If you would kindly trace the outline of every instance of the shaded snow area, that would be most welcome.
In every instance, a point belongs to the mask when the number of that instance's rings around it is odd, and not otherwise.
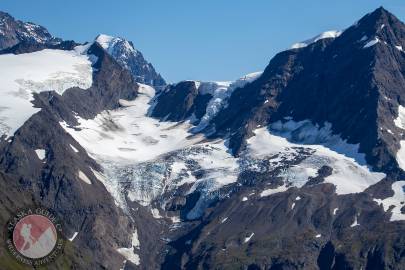
[[[150,204],[153,199],[165,192],[169,192],[184,184],[190,184],[189,193],[197,189],[203,194],[193,210],[189,214],[190,218],[200,216],[203,208],[212,200],[218,197],[217,190],[223,186],[236,181],[238,173],[237,159],[233,157],[228,153],[223,140],[204,142],[205,138],[201,135],[194,135],[188,131],[193,126],[189,123],[160,122],[146,115],[150,104],[151,98],[154,94],[154,89],[146,85],[140,85],[139,96],[133,101],[120,100],[121,108],[115,110],[102,112],[95,119],[87,120],[78,118],[80,125],[74,129],[63,122],[61,124],[87,151],[94,158],[101,164],[104,170],[103,174],[99,172],[93,171],[98,179],[105,184],[107,189],[113,196],[117,204],[126,209],[126,197],[132,201],[136,201],[145,206]],[[165,202],[161,202],[163,207]]]
[[[368,41],[363,47],[363,48],[367,48],[371,47],[380,42],[379,38],[378,37],[374,37],[374,38]]]
[[[129,261],[136,265],[140,265],[140,258],[138,254],[137,255],[136,250],[139,250],[140,246],[140,242],[139,242],[137,230],[135,228],[135,231],[132,236],[131,245],[131,247],[127,248],[120,248],[116,250],[122,255]],[[124,267],[126,263],[126,261],[125,260],[124,263]]]
[[[405,220],[405,214],[401,212],[401,208],[405,205],[405,181],[397,181],[392,184],[392,189],[394,193],[392,197],[387,198],[383,199],[374,199],[375,202],[382,205],[385,211],[388,211],[391,207],[391,210],[390,210],[392,214],[390,220],[390,221]]]
[[[405,140],[401,140],[400,143],[400,148],[397,153],[396,158],[397,162],[401,169],[405,170]],[[405,107],[404,107],[400,105],[398,108],[398,116],[395,120],[394,118],[394,124],[399,128],[405,131]]]
[[[262,128],[254,130],[256,135],[248,140],[248,150],[255,158],[268,158],[275,164],[285,161],[291,160],[300,155],[300,152],[305,151],[306,156],[300,163],[283,170],[280,175],[284,180],[284,184],[278,188],[264,190],[260,196],[267,196],[275,193],[284,191],[290,186],[301,187],[308,181],[308,178],[316,176],[319,169],[324,166],[328,166],[332,168],[332,175],[325,177],[324,182],[335,185],[337,194],[346,194],[362,192],[368,187],[376,183],[385,177],[383,173],[372,172],[366,165],[364,155],[358,152],[358,146],[348,144],[336,135],[332,135],[331,129],[331,125],[327,123],[322,127],[313,124],[309,121],[294,122],[290,120],[285,122],[278,121],[268,128]]]
[[[252,82],[261,76],[262,72],[255,72],[246,75],[233,82],[197,82],[196,86],[202,95],[210,94],[212,97],[208,103],[206,111],[204,115],[201,119],[198,125],[191,130],[193,132],[200,132],[208,126],[210,122],[217,114],[220,111],[228,105],[227,102],[231,95],[235,89],[243,87],[247,84]]]
[[[2,82],[0,86],[0,134],[10,136],[31,116],[40,110],[39,108],[34,108],[32,103],[33,99],[33,93],[55,90],[60,95],[67,89],[73,87],[79,87],[85,89],[89,88],[92,83],[92,63],[88,55],[84,55],[83,46],[79,46],[71,51],[46,49],[41,51],[17,55],[11,54],[0,55],[0,81]]]
[[[327,31],[320,34],[316,36],[315,37],[302,42],[296,43],[291,46],[291,49],[297,49],[305,47],[322,39],[329,38],[335,38],[341,35],[342,31],[330,30],[332,31]]]

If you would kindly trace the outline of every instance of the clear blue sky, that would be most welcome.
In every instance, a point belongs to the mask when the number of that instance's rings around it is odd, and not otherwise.
[[[0,0],[0,10],[8,12],[16,18],[44,25],[53,35],[66,39],[71,39],[81,42],[92,40],[99,33],[121,36],[130,40],[170,83],[185,79],[208,80],[233,80],[247,73],[263,70],[274,54],[288,47],[293,43],[310,38],[323,31],[335,29],[344,29],[364,15],[382,5],[404,21],[405,17],[405,1],[401,0],[376,1],[372,0],[341,0],[337,1],[311,0],[300,1],[296,0],[273,1],[269,0],[148,0],[120,0],[114,1],[94,0],[71,0],[67,1],[49,0],[28,1],[24,0]]]

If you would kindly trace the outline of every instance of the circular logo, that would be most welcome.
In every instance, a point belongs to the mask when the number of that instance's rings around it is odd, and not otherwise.
[[[38,207],[34,208],[30,208],[18,211],[9,221],[7,225],[7,230],[6,241],[8,250],[19,262],[34,266],[38,266],[46,264],[53,261],[63,250],[63,246],[64,242],[61,236],[62,228],[61,224],[56,219],[54,215],[47,209]]]

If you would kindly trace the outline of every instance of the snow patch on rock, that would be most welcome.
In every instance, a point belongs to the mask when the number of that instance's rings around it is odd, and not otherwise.
[[[80,170],[79,169],[78,174],[79,179],[80,179],[84,182],[88,184],[92,184],[90,180],[85,173],[84,173]]]
[[[390,220],[391,221],[405,220],[405,214],[401,212],[401,208],[405,205],[405,181],[397,181],[392,184],[392,189],[394,192],[394,196],[383,199],[375,199],[373,200],[379,204],[382,204],[384,211],[388,211],[392,206],[391,212],[392,214]]]
[[[135,228],[134,234],[133,232],[131,243],[131,247],[127,248],[120,248],[116,250],[122,255],[129,261],[135,264],[136,265],[140,265],[140,258],[138,254],[136,252],[135,254],[135,249],[139,249],[140,247],[140,242],[139,242],[137,230]]]
[[[77,237],[78,233],[79,232],[73,232],[75,233],[72,235],[73,236],[67,239],[71,242]]]
[[[251,234],[244,239],[244,243],[245,243],[249,242],[254,235],[253,231]]]
[[[40,160],[44,160],[46,156],[46,153],[44,149],[36,149],[35,151],[37,155]]]

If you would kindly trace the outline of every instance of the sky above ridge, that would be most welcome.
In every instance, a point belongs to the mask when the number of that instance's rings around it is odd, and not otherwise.
[[[310,38],[324,31],[345,29],[366,14],[381,6],[383,6],[403,21],[405,20],[405,0],[389,0],[385,1],[365,0],[352,1],[346,0],[333,1],[311,0],[302,1],[290,0],[279,1],[265,0],[207,0],[201,1],[179,0],[166,1],[160,0],[79,1],[75,0],[64,1],[46,0],[35,1],[13,0],[0,0],[0,9],[23,21],[30,21],[44,26],[55,36],[80,42],[91,41],[100,33],[123,37],[133,42],[135,46],[168,82],[176,82],[182,80],[223,81],[234,80],[248,73],[263,70],[274,55],[278,52],[288,48],[294,43]]]

